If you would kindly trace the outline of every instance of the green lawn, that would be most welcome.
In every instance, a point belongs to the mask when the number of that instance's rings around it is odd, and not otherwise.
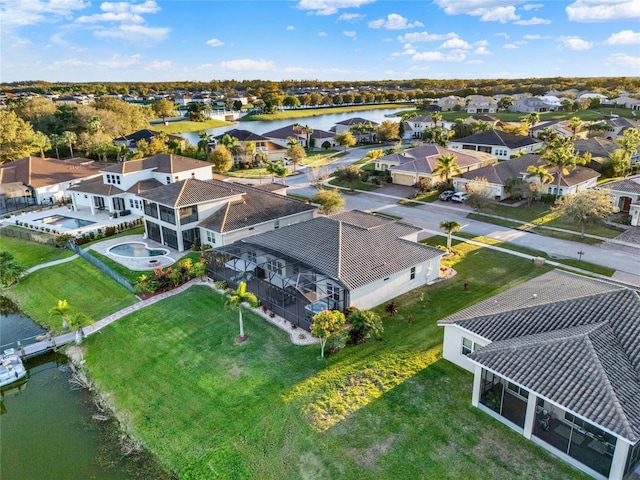
[[[73,252],[64,248],[57,248],[42,244],[11,237],[0,235],[0,250],[10,252],[18,263],[27,269],[40,264],[65,258],[73,255]]]
[[[583,479],[587,478],[470,405],[472,375],[441,359],[442,329],[436,326],[437,319],[548,270],[535,268],[530,261],[464,244],[454,246],[457,255],[449,260],[460,273],[454,279],[401,296],[398,316],[386,317],[384,339],[345,349],[324,360],[319,359],[319,346],[298,347],[290,344],[285,334],[252,314],[245,314],[245,326],[250,341],[238,346],[233,341],[238,332],[237,314],[223,308],[224,298],[201,285],[133,314],[107,327],[101,335],[87,339],[86,364],[92,378],[114,407],[124,427],[156,455],[161,464],[185,480],[212,478],[244,479],[325,478],[364,479],[430,478],[447,479]],[[466,290],[461,285],[467,279],[470,289]],[[440,236],[430,242],[442,243]]]
[[[82,312],[94,321],[104,317],[136,302],[136,297],[109,277],[83,259],[79,258],[70,262],[45,268],[31,273],[18,284],[6,290],[6,294],[18,304],[23,312],[38,323],[59,333],[62,323],[60,318],[50,318],[49,310],[56,305],[59,300],[68,300],[72,312]]]
[[[149,125],[149,129],[158,132],[164,132],[168,134],[176,134],[190,132],[197,132],[232,124],[233,123],[220,120],[211,119],[203,122],[198,122],[186,120],[169,122],[169,125],[157,124]]]
[[[595,121],[602,120],[612,112],[624,117],[632,118],[631,109],[620,109],[603,108],[599,109],[589,109],[573,112],[562,111],[552,112],[545,112],[540,114],[540,122],[555,120],[565,120],[573,117],[577,117],[584,121]],[[503,121],[510,122],[519,122],[527,113],[499,111],[501,112],[488,114]],[[463,119],[475,115],[464,112],[456,112],[450,111],[441,113],[444,121],[454,121],[459,118]],[[429,114],[427,111],[425,114]]]

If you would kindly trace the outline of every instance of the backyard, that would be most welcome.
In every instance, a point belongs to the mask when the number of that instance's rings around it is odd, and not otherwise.
[[[20,265],[27,269],[40,264],[62,259],[72,256],[73,252],[67,249],[54,247],[44,244],[26,241],[22,239],[1,235],[0,238],[0,250],[5,251],[9,251]]]
[[[544,479],[581,479],[585,477],[484,414],[470,406],[471,375],[441,359],[442,329],[435,324],[439,318],[549,270],[514,256],[454,242],[455,256],[445,261],[459,272],[457,276],[447,281],[409,293],[397,299],[398,314],[390,318],[379,308],[385,324],[383,339],[344,349],[320,361],[318,345],[294,347],[284,333],[251,313],[244,316],[249,341],[238,346],[234,341],[238,327],[237,313],[224,309],[224,297],[200,285],[135,313],[107,327],[101,335],[87,339],[87,368],[127,431],[149,448],[166,468],[185,478],[339,478]],[[446,239],[436,236],[427,243],[441,246]]]

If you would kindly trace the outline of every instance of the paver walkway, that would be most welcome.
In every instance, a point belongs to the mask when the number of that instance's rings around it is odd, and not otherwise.
[[[75,254],[74,255],[58,260],[40,264],[30,268],[26,270],[26,273],[31,273],[37,270],[48,267],[68,262],[72,261],[79,257],[79,255]]]

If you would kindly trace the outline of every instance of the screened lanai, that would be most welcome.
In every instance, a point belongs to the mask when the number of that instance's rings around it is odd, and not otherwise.
[[[231,245],[220,247],[206,253],[208,275],[216,281],[221,280],[226,281],[229,287],[236,288],[239,283],[245,281],[248,291],[254,293],[269,310],[308,331],[314,314],[326,309],[334,309],[343,310],[349,306],[348,292],[342,283],[299,260],[272,249],[247,242],[238,242]]]

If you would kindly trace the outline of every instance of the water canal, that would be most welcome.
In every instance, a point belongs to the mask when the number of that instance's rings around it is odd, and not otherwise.
[[[72,374],[67,357],[55,353],[27,360],[28,375],[23,380],[0,390],[0,478],[17,480],[64,479],[125,480],[168,478],[153,462],[145,451],[125,456],[126,447],[115,423],[96,407],[93,395],[84,389],[74,388],[70,382]],[[0,345],[5,345],[14,341],[43,333],[43,329],[25,316],[5,310],[0,315]]]

